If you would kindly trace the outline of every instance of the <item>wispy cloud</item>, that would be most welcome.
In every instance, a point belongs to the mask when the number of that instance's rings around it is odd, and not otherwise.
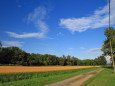
[[[66,48],[69,50],[73,50],[73,48]]]
[[[48,52],[55,52],[57,50],[53,49],[38,49],[39,51]]]
[[[2,47],[8,47],[13,46],[22,47],[22,43],[23,43],[25,42],[13,41],[3,41],[3,45],[5,46]]]
[[[29,33],[19,34],[12,32],[7,32],[9,31],[5,32],[11,36],[11,37],[18,38],[29,38],[33,37],[42,38],[44,37],[44,34],[42,33]]]
[[[82,52],[84,53],[93,54],[99,53],[102,54],[102,51],[100,49],[102,48],[93,48],[91,49],[90,49],[86,51]]]
[[[48,31],[48,25],[44,22],[46,21],[44,21],[46,16],[47,16],[48,11],[44,6],[40,6],[36,8],[35,7],[34,11],[28,14],[28,19],[27,19],[29,23],[33,23],[35,27],[40,31],[35,33],[30,33],[18,34],[14,32],[7,31],[6,33],[10,36],[16,38],[28,38],[32,37],[41,38],[48,38],[46,35],[46,34]]]
[[[48,28],[47,24],[44,22],[45,16],[46,18],[47,10],[44,6],[41,6],[39,7],[33,10],[35,11],[31,13],[28,15],[28,21],[32,22],[33,24],[34,22],[35,28],[36,26],[39,30],[40,28],[41,33],[45,34],[47,32]]]
[[[84,47],[80,47],[80,49],[86,49]]]
[[[56,50],[52,49],[46,49],[46,51],[53,52],[57,51]]]
[[[65,35],[61,32],[59,32],[58,31],[57,36],[63,36]]]
[[[23,6],[21,5],[17,5],[17,7],[21,8]]]
[[[107,4],[107,5],[100,9],[95,10],[93,15],[86,17],[77,18],[73,18],[63,19],[65,18],[60,19],[60,26],[61,26],[68,29],[69,30],[73,32],[77,31],[80,32],[86,31],[86,30],[95,28],[106,27],[108,26],[108,5],[110,4]],[[115,7],[115,0],[111,0],[111,25],[114,25],[115,23],[115,11],[114,13]]]

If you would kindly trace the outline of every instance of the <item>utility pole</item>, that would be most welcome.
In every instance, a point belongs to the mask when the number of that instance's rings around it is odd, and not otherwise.
[[[110,45],[111,55],[113,66],[114,73],[115,73],[115,69],[114,60],[113,53],[112,44],[112,40],[110,36]],[[109,32],[110,30],[111,31],[110,26],[110,0],[109,1]],[[111,32],[110,32],[110,33],[111,33]]]
[[[2,44],[0,40],[0,47],[2,50]]]

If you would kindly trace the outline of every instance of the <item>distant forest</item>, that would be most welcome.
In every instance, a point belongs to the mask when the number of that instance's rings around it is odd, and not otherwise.
[[[63,55],[62,57],[59,57],[55,55],[46,54],[42,55],[43,54],[28,53],[24,51],[17,47],[2,47],[2,46],[1,44],[0,51],[0,65],[16,65],[31,66],[42,66],[55,65],[59,65],[64,66],[69,65],[74,66],[78,65],[76,66],[86,66],[101,65],[106,65],[106,60],[104,56],[100,56],[94,59],[89,59],[81,60],[73,56],[68,55],[68,56]]]

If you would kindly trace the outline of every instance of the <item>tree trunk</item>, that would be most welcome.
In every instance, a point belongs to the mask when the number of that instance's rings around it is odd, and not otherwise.
[[[110,38],[110,44],[111,54],[113,66],[114,74],[115,72],[115,67],[114,62],[113,53],[111,40]]]

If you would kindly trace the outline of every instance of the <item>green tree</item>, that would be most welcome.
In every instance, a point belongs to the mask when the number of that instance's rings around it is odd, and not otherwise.
[[[99,58],[95,58],[95,61],[97,65],[106,65],[107,62],[105,57],[102,55],[102,56],[97,57]]]
[[[59,59],[59,65],[63,66],[67,65],[66,60],[66,56],[64,55],[60,58]]]
[[[69,54],[67,57],[67,65],[71,65],[71,56]]]
[[[114,70],[114,74],[115,72],[115,67],[114,63],[115,59],[114,56],[115,58],[114,54],[115,56],[115,29],[111,27],[110,28],[106,28],[104,34],[107,38],[104,42],[104,43],[101,50],[104,52],[104,55],[108,55],[111,56],[112,61]]]
[[[71,59],[71,65],[77,65],[77,58],[74,57],[74,55]]]
[[[2,48],[2,50],[0,52],[0,64],[10,64],[11,62],[12,57],[13,53],[12,48],[10,47],[6,47],[8,48]]]
[[[40,55],[41,54],[36,54],[32,53],[31,55],[32,59],[31,63],[32,61],[32,65],[40,65],[39,61]]]

